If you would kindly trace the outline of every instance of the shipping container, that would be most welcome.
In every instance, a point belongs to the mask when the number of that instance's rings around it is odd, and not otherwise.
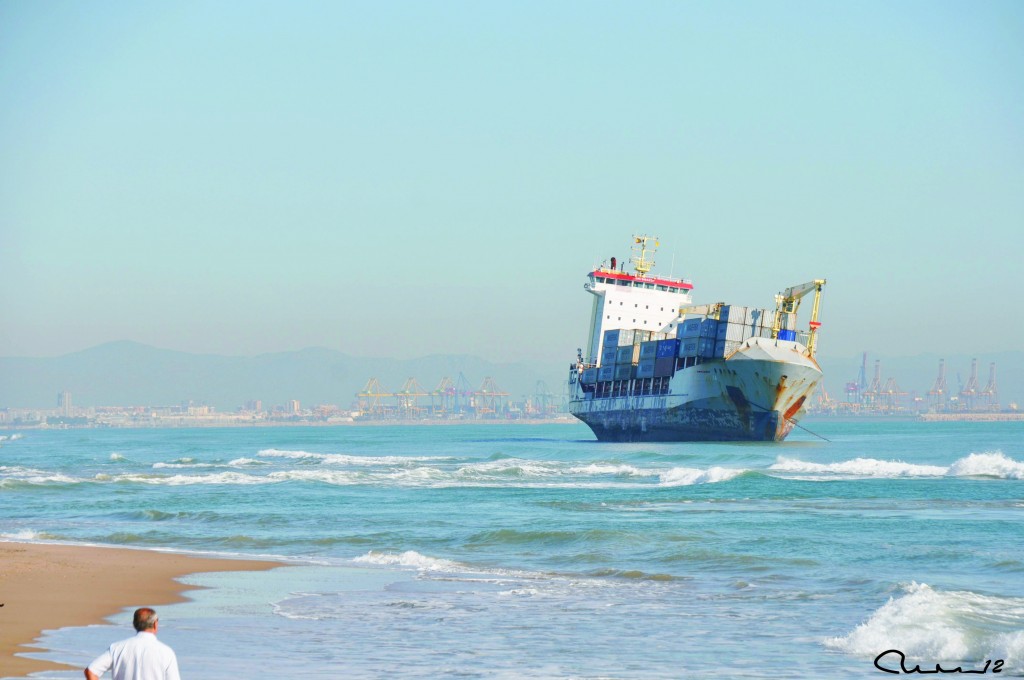
[[[721,308],[719,316],[719,321],[725,323],[745,325],[748,319],[749,308],[735,305],[726,305]]]
[[[616,365],[615,370],[614,379],[618,381],[626,380],[630,380],[634,378],[636,374],[636,367],[630,364],[625,364],[623,365]]]
[[[621,329],[618,338],[618,346],[628,346],[634,344],[635,332],[633,329]]]
[[[651,332],[647,330],[636,329],[632,332],[634,332],[634,337],[633,344],[639,345],[641,343],[649,341],[651,336]]]
[[[583,371],[581,378],[581,382],[584,384],[592,384],[597,382],[598,378],[598,368],[588,368]]]
[[[658,341],[649,341],[641,344],[639,354],[639,360],[650,359],[656,358],[658,354]]]
[[[605,347],[602,352],[601,361],[602,366],[612,365],[616,363],[617,360],[618,346],[611,346],[609,347]]]
[[[717,357],[727,357],[739,349],[742,345],[742,343],[737,341],[721,340],[716,342],[715,355]]]
[[[778,338],[779,340],[796,341],[796,330],[789,330],[783,329],[779,331]]]
[[[717,335],[718,321],[713,319],[704,319],[701,323],[700,338],[708,338],[715,339]]]
[[[668,357],[664,358],[659,358],[655,360],[654,377],[667,377],[673,375],[675,370],[675,357]]]
[[[666,339],[658,342],[657,346],[656,357],[659,358],[675,358],[678,354],[680,344],[678,339]]]
[[[730,323],[723,323],[719,321],[716,339],[741,342],[751,336],[751,333],[747,326],[742,324]]]
[[[709,338],[698,338],[697,356],[704,358],[715,358],[716,341],[717,342],[716,338],[711,337]]]
[[[619,343],[620,329],[604,330],[603,341],[603,347],[617,347]]]
[[[617,352],[616,361],[616,365],[633,364],[639,359],[639,347],[631,345],[623,347],[619,347]]]
[[[615,370],[616,366],[613,364],[611,365],[603,366],[599,369],[598,373],[598,377],[599,381],[604,382],[614,380],[615,374]]]
[[[690,339],[680,340],[679,353],[678,357],[694,357],[698,356],[698,347],[699,339],[695,338]]]
[[[698,318],[691,318],[681,321],[677,327],[677,337],[681,339],[696,338],[700,336],[700,334],[702,319]]]
[[[766,325],[771,326],[774,319],[774,314],[764,309],[759,309],[753,308],[749,310],[747,321],[749,325],[756,327],[762,327]]]
[[[652,378],[655,374],[655,365],[656,359],[641,359],[637,367],[636,376],[638,378]]]

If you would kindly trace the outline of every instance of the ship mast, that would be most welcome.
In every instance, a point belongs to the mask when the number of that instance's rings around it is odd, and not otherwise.
[[[634,269],[639,277],[646,277],[647,273],[651,271],[655,264],[654,260],[647,257],[648,251],[653,259],[653,256],[659,246],[658,236],[634,235],[634,243],[632,250],[634,254],[630,261],[634,264]],[[648,244],[649,241],[653,242],[653,246],[649,248]]]

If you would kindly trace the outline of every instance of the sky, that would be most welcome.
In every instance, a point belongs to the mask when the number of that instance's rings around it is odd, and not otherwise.
[[[779,289],[826,277],[819,350],[824,355],[997,352],[1024,349],[1019,277],[1024,241],[1024,2],[976,2],[236,2],[0,1],[0,356],[54,357],[119,339],[190,352],[245,356],[323,346],[358,356],[409,358],[440,353],[466,353],[497,361],[571,360],[586,338],[591,300],[582,287],[588,270],[611,255],[627,258],[633,233],[660,236],[656,272],[690,278],[696,301],[771,306]]]

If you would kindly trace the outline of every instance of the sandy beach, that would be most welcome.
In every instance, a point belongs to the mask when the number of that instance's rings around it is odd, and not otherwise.
[[[0,677],[21,677],[37,671],[69,668],[62,665],[15,656],[19,652],[30,651],[34,640],[45,630],[102,623],[105,618],[129,607],[148,606],[156,607],[185,600],[184,593],[192,588],[174,580],[193,573],[265,570],[283,565],[277,562],[206,558],[133,549],[0,542]]]

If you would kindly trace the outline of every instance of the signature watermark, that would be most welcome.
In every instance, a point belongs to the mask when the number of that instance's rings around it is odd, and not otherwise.
[[[982,668],[965,670],[961,665],[948,669],[938,664],[934,664],[934,669],[928,668],[922,668],[920,664],[907,668],[906,656],[902,651],[895,649],[889,649],[878,655],[874,660],[874,666],[881,671],[893,674],[950,674],[955,673],[980,675],[990,673],[1001,673],[1004,665],[1004,660],[1000,659],[994,660],[986,660]]]

